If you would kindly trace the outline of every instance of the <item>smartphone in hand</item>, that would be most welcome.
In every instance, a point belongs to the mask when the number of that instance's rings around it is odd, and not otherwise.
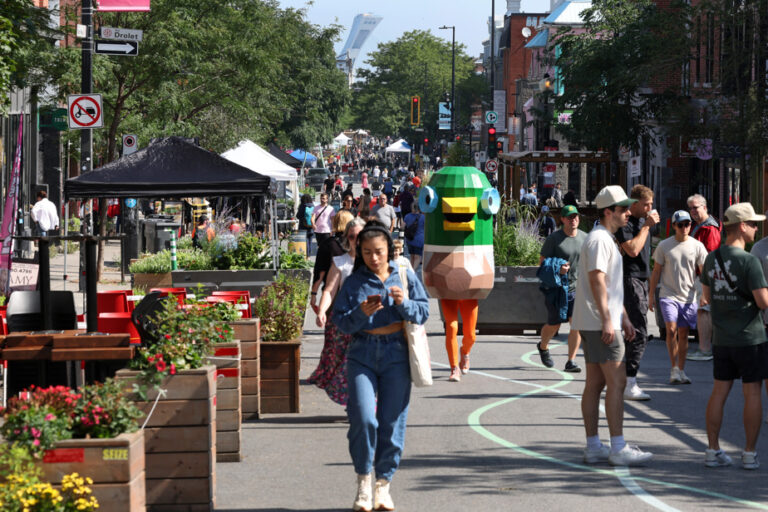
[[[378,295],[369,295],[367,298],[368,302],[375,303],[380,303],[382,299],[381,295],[377,294]]]

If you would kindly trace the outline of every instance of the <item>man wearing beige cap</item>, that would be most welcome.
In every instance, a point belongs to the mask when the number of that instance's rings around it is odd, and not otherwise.
[[[625,346],[622,331],[628,343],[634,339],[635,332],[624,307],[624,296],[622,259],[614,233],[628,223],[629,207],[635,200],[629,199],[621,186],[607,186],[600,191],[596,198],[599,222],[584,241],[579,258],[579,276],[586,276],[587,281],[577,288],[571,327],[580,332],[586,365],[586,380],[581,405],[587,440],[587,446],[584,452],[584,461],[588,463],[607,461],[614,465],[621,466],[642,464],[652,458],[652,454],[626,444],[623,436],[624,390],[626,385]],[[600,398],[603,388],[606,388],[605,407],[610,436],[610,448],[601,443],[598,432]]]
[[[703,303],[710,302],[713,327],[713,365],[714,385],[706,410],[706,426],[709,446],[705,452],[705,465],[709,467],[728,466],[733,462],[719,447],[719,434],[723,418],[724,405],[735,379],[741,379],[744,398],[743,420],[746,442],[742,457],[742,468],[756,470],[759,466],[756,448],[762,418],[761,383],[768,375],[768,343],[759,310],[768,308],[768,286],[759,259],[745,251],[746,244],[753,242],[759,223],[765,220],[766,216],[756,214],[750,202],[731,205],[725,212],[723,222],[727,239],[724,246],[710,253],[705,260],[701,280],[703,287]]]

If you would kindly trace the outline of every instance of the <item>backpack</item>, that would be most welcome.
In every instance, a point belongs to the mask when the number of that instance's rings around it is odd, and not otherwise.
[[[311,228],[312,224],[312,215],[313,209],[308,208],[305,204],[304,211],[304,220],[305,228]]]
[[[404,232],[405,238],[408,240],[413,240],[415,237],[418,231],[419,220],[417,217],[416,220],[411,223],[406,225]]]

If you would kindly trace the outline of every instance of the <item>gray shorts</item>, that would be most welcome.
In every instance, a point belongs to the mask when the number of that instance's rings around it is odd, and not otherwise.
[[[624,361],[625,347],[622,334],[620,330],[616,330],[612,344],[607,345],[601,341],[602,331],[584,331],[580,331],[585,362],[598,364],[610,361]]]

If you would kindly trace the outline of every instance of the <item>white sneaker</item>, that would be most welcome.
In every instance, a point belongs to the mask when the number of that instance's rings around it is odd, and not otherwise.
[[[652,459],[652,453],[642,451],[636,446],[631,446],[627,444],[620,451],[609,455],[609,462],[615,466],[626,466],[639,465],[647,462]]]
[[[598,449],[591,450],[587,447],[584,451],[584,455],[583,459],[585,463],[589,464],[593,464],[601,462],[607,462],[609,459],[610,451],[610,447],[602,443]]]
[[[721,467],[728,466],[732,465],[732,459],[722,450],[705,449],[705,466],[710,467]]]
[[[389,491],[390,482],[385,479],[377,479],[375,484],[374,499],[374,510],[379,511],[394,511],[395,507]]]
[[[461,378],[461,372],[459,368],[460,367],[452,367],[450,375],[448,379],[449,382],[460,382]]]
[[[626,400],[642,401],[646,401],[652,398],[647,394],[635,383],[631,386],[625,389],[624,398]]]
[[[681,384],[682,380],[680,375],[680,371],[677,367],[673,367],[670,372],[670,374],[669,383],[674,385],[677,384]]]
[[[695,350],[688,353],[686,359],[693,361],[709,361],[713,359],[712,351],[706,352],[700,350],[699,348]]]
[[[760,465],[757,456],[757,452],[750,452],[742,451],[742,468],[744,469],[751,470],[758,469]]]
[[[680,369],[678,373],[678,376],[680,380],[680,384],[691,384],[691,381],[689,377],[685,374],[684,370]]]
[[[353,507],[353,511],[371,512],[373,507],[372,492],[371,494],[373,479],[372,474],[364,475],[357,475],[357,495]]]

